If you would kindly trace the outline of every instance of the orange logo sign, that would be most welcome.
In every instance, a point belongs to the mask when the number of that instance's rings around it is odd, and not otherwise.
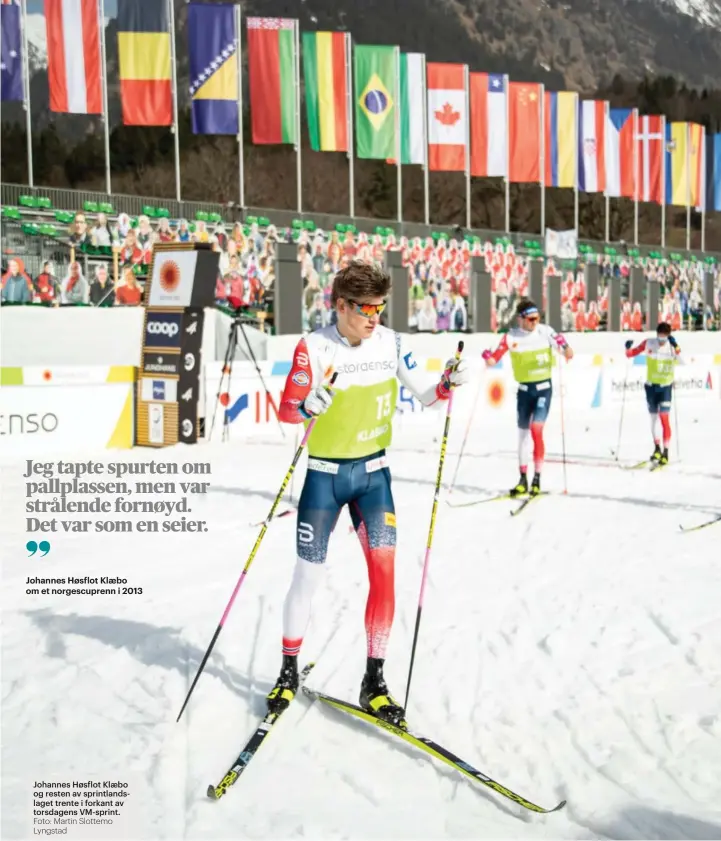
[[[172,292],[177,288],[180,282],[180,269],[177,263],[172,260],[166,260],[161,266],[159,272],[159,279],[162,289],[166,292]]]

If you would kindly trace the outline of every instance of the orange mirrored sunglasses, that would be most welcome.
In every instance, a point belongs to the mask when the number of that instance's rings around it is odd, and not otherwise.
[[[357,313],[367,318],[370,318],[374,316],[379,315],[384,311],[387,305],[387,301],[380,304],[367,304],[359,303],[348,298],[348,303],[352,305]]]

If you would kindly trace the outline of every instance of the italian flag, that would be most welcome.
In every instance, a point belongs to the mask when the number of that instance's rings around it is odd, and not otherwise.
[[[296,44],[298,21],[293,19],[267,18],[247,18],[250,101],[253,144],[296,144],[296,98],[298,63]]]
[[[348,127],[348,100],[349,90],[348,67],[349,33],[337,32],[303,32],[303,62],[308,125],[311,147],[315,151],[349,151]]]
[[[403,164],[417,164],[424,165],[426,161],[426,137],[424,113],[426,63],[424,54],[402,53],[400,59],[401,126],[401,160]]]

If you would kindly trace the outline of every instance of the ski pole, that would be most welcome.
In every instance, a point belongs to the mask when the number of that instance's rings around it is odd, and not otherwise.
[[[678,419],[678,411],[677,407],[679,394],[673,394],[676,390],[676,385],[674,381],[672,391],[672,395],[674,411],[675,439],[676,437],[676,453],[677,461],[680,461],[680,431]]]
[[[563,471],[564,483],[564,494],[568,494],[567,475],[567,469],[565,423],[564,400],[564,390],[563,375],[562,373],[564,361],[559,361],[559,374],[560,396],[561,420],[562,450]]]
[[[616,461],[618,462],[620,458],[620,449],[622,433],[624,414],[627,386],[628,374],[630,366],[630,359],[627,358],[625,370],[622,397],[622,401],[617,444],[615,455]]]
[[[432,543],[434,531],[446,451],[449,433],[454,391],[452,383],[448,401],[443,436],[442,440],[429,530],[422,576],[420,592],[408,675],[404,708],[407,708],[415,656],[419,633],[419,629],[430,560]],[[465,343],[460,340],[454,359],[459,360]]]
[[[474,417],[484,379],[482,373],[478,383],[473,403],[470,416],[469,416],[456,467],[449,489],[449,493],[452,493],[454,487],[457,479],[463,454],[465,449],[472,421]]]
[[[289,503],[292,507],[293,503],[294,480],[295,473],[291,478],[289,496]],[[295,446],[296,450],[298,446],[299,430],[296,426]]]
[[[262,525],[260,532],[237,582],[209,645],[203,657],[199,668],[184,701],[176,721],[179,721],[187,705],[223,627],[250,567],[256,555],[270,523],[299,461],[314,427],[317,418],[315,417],[310,420],[300,444],[267,516]],[[337,377],[336,371],[329,382],[328,389],[333,385]]]

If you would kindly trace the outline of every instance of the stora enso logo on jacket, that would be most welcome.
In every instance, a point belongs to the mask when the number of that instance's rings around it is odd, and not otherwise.
[[[391,360],[384,360],[355,363],[344,363],[340,365],[335,369],[339,375],[372,371],[393,370],[397,367],[395,358]]]

